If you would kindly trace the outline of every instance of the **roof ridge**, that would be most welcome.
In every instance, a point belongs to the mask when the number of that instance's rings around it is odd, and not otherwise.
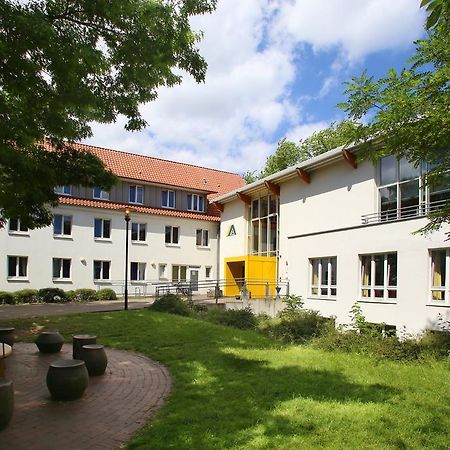
[[[135,156],[138,156],[150,159],[161,161],[168,162],[176,164],[181,165],[203,169],[211,170],[211,171],[224,173],[233,175],[242,176],[236,172],[232,172],[214,168],[197,165],[183,162],[180,162],[168,159],[161,158],[153,156],[130,152],[131,151],[126,151],[114,149],[83,143],[78,142],[74,142],[74,144],[102,150]]]

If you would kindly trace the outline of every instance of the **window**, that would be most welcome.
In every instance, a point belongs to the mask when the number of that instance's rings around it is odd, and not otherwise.
[[[196,232],[196,245],[198,246],[207,247],[209,244],[209,231],[207,230],[197,229]]]
[[[72,187],[69,185],[63,185],[61,186],[56,186],[54,190],[55,192],[56,193],[62,195],[72,195]]]
[[[179,227],[167,226],[165,228],[165,243],[168,244],[179,244]]]
[[[8,256],[8,277],[15,278],[27,278],[27,271],[28,257],[24,256]]]
[[[205,277],[206,279],[210,279],[211,278],[212,268],[211,266],[206,266],[205,269]]]
[[[145,280],[146,267],[146,263],[138,262],[131,262],[130,273],[130,279],[133,281],[141,281]]]
[[[257,199],[253,199],[249,212],[251,220],[249,221],[248,238],[249,239],[248,246],[250,254],[264,256],[276,256],[278,248],[278,227],[279,205],[278,196],[269,195]]]
[[[187,198],[188,200],[188,210],[193,211],[205,212],[204,211],[204,207],[205,203],[203,195],[195,194],[188,194]]]
[[[310,294],[311,296],[326,297],[335,297],[337,294],[337,257],[328,257],[326,258],[318,258],[310,259],[311,273],[311,285]]]
[[[94,221],[94,237],[98,239],[110,239],[111,227],[111,221],[106,219],[96,218]]]
[[[129,188],[129,202],[132,203],[139,204],[143,204],[143,186],[135,185],[131,185]]]
[[[54,236],[71,236],[72,220],[72,216],[59,215],[55,215],[54,218]]]
[[[171,190],[162,190],[161,195],[162,193],[161,202],[162,207],[169,208],[175,208],[175,192]]]
[[[362,299],[375,300],[388,300],[397,298],[397,253],[389,253],[385,254],[360,255],[361,271],[361,295]]]
[[[434,302],[449,303],[450,297],[450,279],[449,275],[450,267],[450,249],[440,249],[430,251],[431,261],[431,300]]]
[[[93,198],[96,199],[104,200],[108,201],[110,196],[109,191],[102,190],[100,187],[97,186],[93,188]]]
[[[22,225],[20,219],[17,219],[13,218],[9,220],[9,232],[12,233],[28,233],[28,228]]]
[[[167,264],[163,263],[162,263],[160,264],[159,265],[159,269],[158,271],[159,275],[159,279],[167,279]]]
[[[172,282],[185,282],[187,279],[187,266],[177,265],[172,265]]]
[[[145,242],[146,240],[146,224],[138,223],[132,223],[131,228],[131,239],[132,241]]]
[[[70,279],[71,275],[71,259],[57,258],[53,258],[53,278],[56,279],[62,280],[66,279]]]
[[[110,278],[110,267],[111,263],[110,261],[106,261],[94,260],[93,271],[94,269],[94,280],[109,280]]]

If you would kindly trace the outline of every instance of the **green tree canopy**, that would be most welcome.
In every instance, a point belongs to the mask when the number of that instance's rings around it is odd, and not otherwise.
[[[181,82],[181,71],[191,75],[198,83],[204,80],[206,65],[196,46],[200,36],[190,29],[189,18],[193,15],[211,12],[215,6],[215,0],[50,0],[28,1],[0,0],[0,220],[15,216],[30,228],[50,224],[51,214],[47,206],[57,204],[57,197],[53,191],[55,185],[78,184],[108,188],[114,183],[115,177],[105,170],[101,161],[90,153],[74,152],[69,143],[91,136],[90,122],[112,123],[121,115],[127,117],[127,130],[138,130],[146,125],[138,110],[140,104],[154,100],[157,96],[157,89],[162,86],[172,86]],[[54,151],[44,151],[43,138],[53,145]]]
[[[339,106],[347,112],[350,119],[356,121],[365,120],[357,128],[356,135],[367,155],[375,160],[388,154],[403,158],[417,166],[424,160],[434,168],[426,179],[431,186],[439,184],[448,179],[445,174],[450,170],[450,0],[441,0],[428,5],[429,16],[427,23],[429,27],[427,38],[416,42],[416,50],[409,67],[398,73],[392,69],[385,77],[377,80],[365,72],[347,83],[346,93],[349,100]],[[442,210],[430,216],[431,222],[422,231],[438,229],[444,222],[450,222],[450,206],[448,203]],[[424,0],[423,5],[431,3]]]

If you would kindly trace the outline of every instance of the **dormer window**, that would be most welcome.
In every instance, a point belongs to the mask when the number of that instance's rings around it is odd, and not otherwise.
[[[71,185],[60,185],[62,186],[57,186],[54,188],[54,192],[57,194],[62,195],[72,195]]]
[[[193,211],[205,212],[204,211],[204,207],[205,203],[203,195],[195,194],[188,194],[188,210]]]
[[[161,203],[162,207],[167,208],[175,208],[175,192],[171,190],[162,190]]]
[[[102,190],[100,187],[97,186],[93,188],[93,198],[96,199],[109,201],[109,191]]]
[[[143,186],[137,185],[131,185],[129,188],[129,203],[139,204],[143,204]]]

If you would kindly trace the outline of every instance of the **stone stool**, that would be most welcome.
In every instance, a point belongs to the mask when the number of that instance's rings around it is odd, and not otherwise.
[[[35,343],[41,353],[59,353],[64,343],[64,339],[62,335],[57,331],[42,331],[38,336],[35,341]]]
[[[0,327],[0,343],[4,343],[9,345],[13,347],[15,341],[14,336],[14,332],[15,328],[9,327]]]
[[[73,358],[76,359],[80,359],[82,346],[92,344],[96,344],[96,339],[98,338],[94,335],[89,335],[83,334],[85,335],[73,335]]]
[[[82,345],[80,358],[85,362],[89,375],[92,376],[103,375],[106,369],[108,363],[106,354],[103,345],[94,344]]]
[[[80,398],[88,385],[89,379],[85,363],[81,360],[70,360],[60,359],[50,364],[46,380],[48,389],[53,397],[58,400],[72,400]]]
[[[0,378],[0,431],[7,426],[12,418],[14,406],[14,396],[13,383],[10,379]]]

